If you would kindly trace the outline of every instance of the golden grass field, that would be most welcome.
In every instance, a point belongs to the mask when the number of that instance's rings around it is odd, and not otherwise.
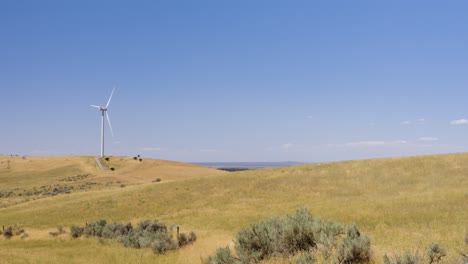
[[[15,237],[11,239],[0,238],[0,263],[201,263],[200,259],[214,253],[217,247],[231,245],[238,229],[273,215],[293,214],[296,209],[304,207],[315,215],[345,224],[356,223],[363,232],[371,238],[374,263],[381,263],[384,253],[394,254],[409,249],[423,251],[433,241],[444,244],[449,250],[444,263],[456,263],[460,250],[468,250],[464,243],[464,236],[468,229],[468,153],[350,161],[312,164],[229,173],[188,164],[143,158],[142,163],[129,157],[113,157],[105,164],[117,170],[104,172],[97,168],[93,157],[20,157],[0,156],[0,190],[39,188],[44,185],[62,184],[77,185],[89,180],[98,183],[90,188],[52,196],[40,196],[0,198],[0,225],[16,225],[25,229],[29,237],[22,239]],[[102,218],[108,221],[136,221],[148,219],[157,219],[169,224],[178,224],[183,232],[194,230],[199,239],[192,245],[164,255],[154,255],[150,249],[128,249],[114,242],[88,238],[71,239],[69,235],[51,237],[48,232],[56,230],[57,225],[68,228],[74,224],[79,225]],[[68,182],[60,181],[65,178],[83,174],[92,175],[84,179]],[[289,263],[282,259],[266,263]],[[159,177],[162,182],[152,182]],[[11,166],[7,170],[7,160]]]

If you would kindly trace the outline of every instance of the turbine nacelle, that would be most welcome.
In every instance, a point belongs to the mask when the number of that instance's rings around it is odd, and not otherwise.
[[[89,106],[96,108],[100,111],[104,111],[108,109],[106,108],[101,106],[91,105]]]

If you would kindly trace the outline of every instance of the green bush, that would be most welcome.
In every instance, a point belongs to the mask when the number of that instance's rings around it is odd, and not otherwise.
[[[204,262],[206,264],[241,264],[240,260],[236,258],[232,255],[230,250],[228,246],[224,247],[226,248],[218,248],[213,256],[209,256]]]
[[[390,257],[386,254],[384,255],[383,262],[386,264],[419,264],[424,262],[429,264],[440,263],[442,262],[442,258],[446,256],[446,250],[444,246],[434,242],[433,241],[426,251],[427,261],[425,256],[421,254],[417,251],[406,251],[401,255],[397,255]]]
[[[140,241],[140,237],[143,237],[143,231],[139,229],[131,229],[126,236],[124,236],[120,239],[118,240],[126,247],[137,248],[141,248]]]
[[[141,222],[133,229],[129,230],[128,235],[123,237],[121,241],[126,247],[139,248],[144,248],[151,247],[155,253],[159,253],[160,254],[170,250],[175,250],[178,246],[178,244],[167,231],[168,231],[166,225],[156,220],[154,221],[146,220]]]
[[[433,241],[427,250],[426,253],[429,259],[429,264],[438,263],[440,263],[442,259],[442,258],[446,256],[446,250],[444,246],[434,242]]]
[[[124,224],[119,222],[114,222],[111,224],[109,224],[105,226],[102,232],[102,237],[104,238],[115,239],[119,237],[128,235],[128,234],[132,228],[132,227],[131,223]]]
[[[366,236],[361,236],[361,235],[356,225],[353,224],[346,227],[346,237],[338,244],[337,251],[337,263],[343,264],[360,263],[367,263],[370,259],[371,255],[370,248],[370,239]]]
[[[272,257],[281,257],[298,255],[296,259],[296,263],[314,263],[316,260],[314,251],[320,250],[324,258],[335,263],[367,263],[371,260],[370,240],[367,236],[361,235],[356,225],[347,226],[346,233],[340,224],[332,221],[325,221],[317,217],[313,217],[307,209],[299,209],[293,216],[274,217],[261,221],[239,231],[234,242],[237,258],[233,256],[228,248],[218,248],[215,254],[207,259],[205,263],[257,263]],[[329,259],[334,253],[335,259]]]
[[[272,217],[269,219],[252,225],[248,228],[243,229],[237,234],[235,247],[237,254],[242,262],[256,262],[277,255],[292,255],[300,251],[307,251],[316,248],[317,244],[326,241],[330,244],[336,244],[336,240],[339,235],[343,233],[343,229],[340,225],[330,221],[323,221],[319,218],[315,218],[305,209],[299,209],[294,216],[278,217]]]
[[[181,247],[185,246],[186,245],[192,244],[196,241],[197,237],[195,233],[193,231],[188,234],[182,233],[179,235],[178,242],[178,246]]]
[[[72,237],[73,238],[77,238],[81,236],[84,232],[84,228],[82,227],[77,226],[73,225],[72,225],[70,229],[70,233]]]
[[[5,238],[9,239],[14,236],[18,236],[22,234],[25,234],[25,230],[14,225],[15,226],[9,226],[4,229],[3,232],[0,232]]]
[[[160,233],[153,242],[152,247],[153,252],[158,254],[162,254],[168,251],[174,250],[178,248],[178,244],[170,237],[165,233]]]
[[[89,237],[90,236],[98,237],[102,237],[102,233],[107,223],[106,220],[102,219],[99,219],[98,221],[92,222],[85,226],[84,230],[84,234]]]
[[[170,250],[174,250],[180,247],[193,243],[196,239],[196,235],[193,231],[188,234],[182,234],[180,239],[177,241],[172,238],[172,229],[169,233],[165,224],[156,220],[152,221],[148,220],[143,221],[137,224],[134,228],[131,223],[124,224],[124,223],[115,222],[108,224],[103,218],[94,222],[89,223],[85,227],[71,226],[71,236],[75,238],[84,234],[88,237],[90,236],[97,237],[101,240],[98,241],[105,241],[102,239],[113,239],[121,243],[126,247],[137,248],[152,248],[154,252],[160,254]]]
[[[156,220],[152,221],[148,220],[146,220],[139,223],[138,224],[138,228],[151,233],[166,232],[167,232],[167,228],[165,224]]]

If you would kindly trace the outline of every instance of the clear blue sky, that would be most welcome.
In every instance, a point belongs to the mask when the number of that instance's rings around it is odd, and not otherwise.
[[[321,161],[468,151],[468,28],[468,1],[299,1],[245,0],[177,1],[43,1],[3,0],[0,5],[0,153],[26,155],[98,154],[100,142],[100,113],[89,104],[105,104],[114,84],[117,88],[109,112],[115,134],[113,138],[107,133],[106,153],[110,155],[134,155],[183,161]]]

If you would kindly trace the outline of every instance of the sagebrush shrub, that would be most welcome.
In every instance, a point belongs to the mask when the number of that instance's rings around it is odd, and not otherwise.
[[[427,255],[429,260],[429,264],[437,263],[441,262],[442,258],[446,256],[446,250],[444,246],[440,244],[433,242],[432,242],[428,249],[427,248],[426,255]]]
[[[77,226],[73,225],[72,225],[70,229],[70,233],[72,237],[73,238],[77,238],[81,236],[84,232],[84,228],[82,227]]]
[[[152,245],[152,249],[154,253],[162,254],[168,251],[174,250],[178,248],[178,244],[170,237],[165,233],[161,233],[154,241]]]
[[[112,223],[105,226],[102,232],[102,237],[105,238],[114,239],[123,236],[128,235],[129,231],[133,228],[132,227],[131,223],[123,224],[125,223],[115,222]]]
[[[371,257],[370,246],[370,241],[368,237],[362,236],[355,225],[348,226],[346,229],[346,236],[343,238],[344,231],[343,227],[338,223],[331,221],[324,221],[319,218],[313,217],[307,209],[298,209],[295,215],[280,217],[272,217],[254,224],[250,225],[250,227],[241,229],[238,233],[235,240],[235,247],[237,258],[233,257],[228,248],[218,248],[214,256],[208,258],[206,263],[224,263],[217,260],[222,256],[232,261],[237,260],[241,263],[256,263],[272,257],[278,257],[295,255],[299,252],[303,252],[297,259],[300,261],[307,263],[315,260],[315,256],[312,251],[320,249],[325,259],[328,259],[332,254],[337,253],[337,257],[334,261],[338,263],[364,263],[369,261]]]
[[[215,253],[213,256],[209,256],[204,262],[206,264],[241,264],[240,260],[233,256],[228,246],[227,246],[223,248],[217,248]]]
[[[194,232],[193,231],[188,234],[182,233],[179,235],[178,242],[179,247],[185,246],[186,245],[193,244],[196,240],[197,238]]]
[[[306,252],[296,257],[295,262],[295,264],[310,264],[317,263],[317,259],[315,255],[310,252]]]
[[[140,243],[140,237],[144,236],[143,235],[143,233],[141,229],[131,229],[126,236],[123,236],[119,241],[126,247],[137,248],[141,248]]]
[[[300,251],[307,251],[317,246],[317,244],[326,242],[332,245],[336,244],[336,238],[343,233],[343,229],[340,225],[330,221],[323,221],[319,218],[315,218],[305,209],[299,209],[294,216],[278,217],[272,217],[268,220],[259,222],[241,230],[236,237],[235,249],[242,262],[255,262],[277,255],[291,255]]]
[[[370,239],[366,236],[361,236],[361,235],[356,225],[353,224],[346,227],[346,237],[338,244],[337,251],[337,262],[341,264],[361,263],[369,261],[371,256],[370,247]]]
[[[87,236],[102,237],[102,234],[103,230],[107,223],[106,220],[102,219],[99,219],[98,221],[92,222],[85,226],[84,230],[84,234]]]
[[[101,242],[105,239],[114,239],[122,244],[126,247],[137,248],[152,248],[154,252],[160,254],[170,250],[174,250],[179,247],[191,244],[197,239],[196,235],[193,231],[188,234],[182,233],[182,238],[178,241],[174,240],[172,236],[172,228],[169,232],[165,224],[156,220],[153,221],[147,220],[139,222],[134,228],[131,223],[123,224],[125,223],[115,222],[108,224],[103,218],[94,222],[89,223],[85,227],[73,226],[71,228],[71,236],[75,238],[84,234],[88,236],[98,237]]]
[[[249,262],[257,262],[271,256],[277,250],[283,251],[283,248],[279,244],[282,242],[279,236],[283,233],[285,224],[281,218],[277,217],[273,217],[266,221],[262,221],[256,224],[251,225],[249,228],[245,228],[238,232],[236,239],[235,248],[238,255],[242,262],[248,263]]]
[[[139,228],[148,232],[154,233],[163,232],[167,232],[167,228],[165,224],[156,220],[153,221],[147,220],[140,222],[138,225]]]
[[[14,235],[13,232],[13,228],[10,226],[8,226],[3,232],[3,236],[8,239],[12,237]]]

